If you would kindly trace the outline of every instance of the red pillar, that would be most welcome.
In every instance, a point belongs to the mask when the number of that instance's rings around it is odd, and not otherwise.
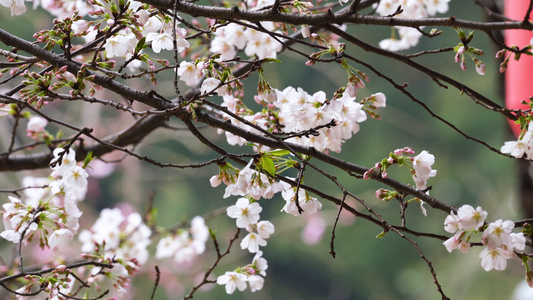
[[[527,109],[528,107],[519,103],[523,100],[526,100],[533,95],[533,56],[522,55],[519,61],[515,61],[511,56],[506,73],[505,74],[505,88],[506,106],[509,108],[518,108]],[[505,0],[505,15],[514,20],[523,20],[529,4],[530,0]],[[531,38],[533,38],[533,32],[525,30],[508,30],[504,32],[505,38],[505,42],[508,46],[512,45],[516,45],[521,48],[530,44]],[[512,121],[509,123],[515,135],[519,136],[519,126]]]

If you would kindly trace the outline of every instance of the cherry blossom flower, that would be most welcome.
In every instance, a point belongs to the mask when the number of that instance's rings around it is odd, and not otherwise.
[[[173,46],[172,35],[168,33],[165,32],[161,33],[157,33],[151,32],[147,34],[146,38],[146,42],[151,42],[151,44],[152,48],[155,53],[159,53],[164,49],[168,50],[172,50]]]
[[[81,20],[74,21],[72,24],[71,28],[74,34],[76,35],[81,34],[85,32],[89,29],[88,23],[86,20],[80,19]]]
[[[441,13],[442,14],[447,12],[449,8],[448,3],[451,0],[424,0],[424,4],[425,4],[428,15],[433,16],[437,13]]]
[[[258,251],[252,260],[252,264],[254,268],[257,272],[258,273],[263,276],[266,276],[266,271],[268,268],[268,263],[266,259],[262,257],[263,253],[262,251]]]
[[[236,288],[242,291],[246,289],[246,279],[247,281],[246,275],[240,273],[234,272],[229,272],[229,271],[222,275],[217,278],[217,284],[221,285],[225,285],[225,289],[227,294],[233,294]]]
[[[509,154],[517,158],[521,158],[526,154],[527,159],[532,159],[533,157],[532,142],[533,144],[533,122],[530,122],[527,130],[519,140],[515,141],[509,141],[505,142],[501,148],[501,152]]]
[[[177,69],[177,73],[181,81],[197,80],[199,77],[199,71],[198,67],[194,63],[186,61],[182,61]]]
[[[415,172],[413,175],[413,179],[416,185],[418,190],[423,190],[427,188],[427,180],[432,177],[436,176],[437,171],[431,168],[435,161],[435,157],[431,154],[424,150],[418,155],[413,158],[413,168]]]
[[[241,228],[245,228],[250,225],[258,222],[260,217],[259,214],[262,210],[262,207],[256,202],[250,203],[250,200],[246,198],[239,198],[236,203],[236,204],[231,206],[227,208],[227,215],[232,218],[235,218],[237,227]]]
[[[229,26],[224,27],[224,36],[229,45],[231,45],[237,48],[238,49],[244,49],[246,45],[247,41],[247,39],[244,32],[245,32],[246,27],[233,23],[229,24],[227,25]]]
[[[251,253],[255,253],[259,251],[259,246],[266,246],[267,244],[266,240],[265,240],[259,235],[255,233],[251,232],[241,241],[240,247],[241,245],[241,249],[247,249]]]
[[[475,209],[469,205],[462,205],[458,210],[457,216],[458,218],[458,223],[459,229],[464,230],[468,230],[473,229],[478,230],[483,224],[487,216],[487,212],[482,210],[483,209],[479,206]]]
[[[463,233],[465,232],[459,231],[453,236],[444,242],[443,241],[443,245],[446,247],[447,251],[451,253],[453,250],[458,249],[462,252],[464,253],[468,253],[471,245],[467,240],[463,238]]]
[[[43,133],[45,127],[48,123],[49,122],[45,119],[39,116],[32,116],[29,120],[27,126],[27,131],[29,136],[32,136],[38,133]]]
[[[492,247],[497,247],[503,244],[506,245],[511,244],[512,240],[510,234],[514,227],[514,222],[507,220],[508,221],[503,221],[500,219],[494,222],[490,223],[484,231],[482,237],[485,245]]]
[[[57,246],[59,245],[61,246],[65,246],[69,244],[72,239],[73,239],[74,235],[69,229],[64,228],[54,231],[48,240],[48,244],[51,249],[53,249]]]
[[[530,151],[530,147],[528,143],[523,141],[524,140],[518,140],[516,141],[506,141],[502,147],[501,148],[501,152],[507,154],[509,154],[517,158],[521,158],[522,156]]]
[[[455,233],[459,228],[459,219],[457,215],[452,211],[451,211],[449,215],[446,218],[444,222],[445,227],[444,227],[447,232],[451,233]]]
[[[118,35],[117,36],[111,37],[107,39],[105,44],[104,47],[106,51],[106,56],[107,58],[118,57],[124,57],[128,51],[129,49],[129,44],[130,42],[122,36]]]
[[[258,275],[250,275],[247,279],[248,282],[250,287],[251,292],[255,292],[256,291],[261,290],[264,284],[264,278]]]
[[[274,225],[271,222],[267,221],[261,221],[257,223],[257,231],[260,237],[264,239],[266,239],[270,237],[270,235],[274,233],[275,229]]]
[[[143,23],[142,32],[143,36],[146,36],[146,38],[149,33],[155,33],[162,28],[163,24],[159,16],[150,16],[147,21]]]
[[[486,271],[489,271],[493,269],[498,270],[504,270],[507,265],[507,259],[512,258],[512,256],[506,251],[499,247],[495,248],[491,248],[487,247],[487,248],[483,249],[479,256],[482,259],[481,264],[482,268]]]
[[[0,0],[0,4],[11,9],[11,16],[21,15],[22,14],[26,11],[25,0]]]
[[[220,85],[221,81],[215,78],[206,78],[203,82],[201,86],[201,93],[203,94],[215,92],[218,93],[218,86]]]

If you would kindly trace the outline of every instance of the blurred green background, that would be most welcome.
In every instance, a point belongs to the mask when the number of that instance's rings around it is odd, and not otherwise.
[[[418,299],[440,299],[428,267],[411,244],[391,232],[377,240],[381,229],[363,220],[345,218],[336,231],[335,249],[338,256],[334,259],[328,254],[331,231],[337,208],[324,199],[321,214],[327,224],[322,240],[314,245],[303,243],[301,236],[307,219],[278,213],[285,203],[279,195],[270,200],[261,200],[262,208],[261,219],[273,221],[277,231],[262,250],[269,264],[264,289],[254,293],[247,291],[226,295],[222,286],[212,286],[195,294],[195,299]],[[344,144],[342,153],[333,155],[370,168],[396,148],[410,146],[418,153],[424,149],[435,155],[437,176],[430,179],[431,195],[442,201],[457,206],[465,204],[480,205],[489,213],[488,220],[521,218],[516,192],[515,162],[461,136],[429,114],[388,83],[361,66],[352,65],[369,75],[370,81],[365,88],[358,91],[358,100],[378,91],[387,95],[387,108],[380,110],[381,121],[370,119],[361,124],[361,131]],[[199,169],[180,170],[162,169],[127,157],[109,177],[91,180],[88,198],[84,201],[82,227],[90,227],[99,210],[125,202],[134,206],[142,212],[152,191],[156,191],[155,204],[158,208],[158,225],[167,226],[235,203],[237,197],[222,198],[224,187],[210,188],[208,178],[218,172],[215,166]],[[511,137],[504,118],[499,114],[485,110],[453,88],[443,89],[425,75],[410,69],[401,63],[380,57],[348,45],[346,52],[370,64],[399,83],[408,83],[408,90],[437,114],[449,121],[467,134],[498,148]],[[518,260],[509,260],[508,270],[486,272],[480,267],[479,247],[466,254],[458,252],[448,253],[440,241],[409,236],[419,243],[421,250],[432,263],[445,292],[451,299],[510,299],[513,290],[525,274]],[[313,67],[303,66],[305,60],[290,52],[279,56],[283,63],[266,65],[265,73],[272,86],[282,90],[287,86],[301,87],[310,94],[323,89],[330,97],[337,88],[348,82],[344,72],[338,65],[317,64]],[[416,60],[471,87],[497,102],[503,104],[500,87],[502,76],[498,71],[498,62],[493,59],[496,51],[483,34],[477,33],[471,45],[485,50],[486,76],[477,75],[473,62],[467,60],[468,68],[464,73],[454,61],[454,52],[423,56]],[[160,130],[136,148],[137,152],[168,162],[184,164],[205,161],[217,156],[185,131]],[[170,260],[157,262],[163,271],[156,299],[179,299],[185,294],[215,257],[212,244],[208,244],[208,250],[193,264],[178,265]],[[338,177],[344,186],[363,199],[393,224],[400,224],[397,204],[378,201],[373,193],[383,185],[350,177],[324,165],[324,170]],[[0,26],[10,32],[30,39],[33,32],[50,26],[46,13],[30,11],[22,16],[11,18],[7,9],[0,9]],[[416,204],[408,209],[408,225],[415,230],[444,234],[443,224],[446,213],[428,208],[428,216],[424,217]],[[437,38],[423,38],[418,46],[407,52],[455,46],[458,42],[457,34],[450,28],[443,28],[443,34]],[[346,29],[358,38],[374,45],[389,35],[391,29],[358,25]],[[239,249],[238,240],[228,257],[215,270],[216,276],[249,263],[253,256]],[[465,19],[485,20],[481,9],[469,1],[451,1],[449,15]],[[148,274],[134,280],[132,299],[148,299],[154,282],[153,261],[144,266]],[[223,214],[206,222],[216,231],[223,248],[233,233],[233,221]],[[342,196],[333,184],[308,168],[304,182],[336,196]],[[160,80],[156,91],[171,97],[173,72],[166,72],[168,81]],[[394,167],[389,173],[391,177],[413,184],[408,169]],[[4,188],[18,187],[19,174],[3,174]],[[223,136],[210,129],[203,129],[203,133],[221,145],[226,144]],[[111,121],[117,114],[110,108],[99,108],[98,114]],[[249,102],[258,78],[253,76],[247,80]],[[4,261],[12,255],[9,243],[2,241]],[[84,113],[71,108],[73,122]],[[87,121],[83,126],[99,126],[90,122],[90,118],[78,118]],[[9,140],[2,139],[2,147],[7,147]],[[248,149],[230,148],[239,153]],[[178,122],[172,121],[173,126],[184,127]],[[23,174],[47,174],[43,171]]]

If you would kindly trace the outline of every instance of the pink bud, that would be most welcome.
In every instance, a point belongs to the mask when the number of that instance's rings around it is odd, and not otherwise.
[[[310,29],[308,25],[302,25],[301,33],[302,33],[303,38],[308,38],[311,34]]]
[[[347,84],[346,91],[350,97],[355,98],[357,93],[357,87],[355,83],[351,82]]]
[[[495,56],[496,58],[500,58],[502,57],[506,54],[507,50],[505,49],[501,49],[503,50],[499,50],[496,54]]]
[[[478,62],[480,63],[476,64],[476,69],[477,73],[481,75],[485,75],[486,67],[486,65],[482,62]]]
[[[67,267],[64,265],[61,265],[57,266],[55,270],[58,272],[65,272],[65,271]]]

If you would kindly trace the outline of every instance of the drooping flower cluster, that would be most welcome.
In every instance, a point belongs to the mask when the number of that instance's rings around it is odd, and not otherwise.
[[[516,233],[512,232],[515,226],[514,222],[498,220],[485,226],[485,220],[488,214],[479,206],[475,209],[469,205],[463,205],[458,210],[456,215],[453,211],[446,218],[444,223],[446,231],[455,235],[443,243],[449,253],[458,248],[463,253],[468,253],[471,246],[470,240],[475,233],[482,231],[482,243],[487,247],[478,255],[482,259],[481,264],[484,270],[489,271],[493,269],[500,270],[505,270],[507,263],[507,259],[515,257],[514,251],[523,251],[525,247],[525,238],[522,232]]]
[[[242,249],[246,249],[251,253],[256,253],[252,263],[246,266],[238,268],[234,271],[229,271],[217,278],[218,285],[225,285],[227,294],[232,294],[236,288],[242,291],[246,288],[246,282],[249,283],[251,291],[254,292],[261,289],[264,283],[264,276],[266,276],[267,262],[262,256],[262,252],[258,248],[268,245],[266,240],[275,230],[274,225],[268,221],[260,221],[260,213],[262,209],[258,202],[247,198],[239,198],[235,204],[227,208],[227,215],[232,218],[236,219],[236,226],[239,228],[244,228],[249,232],[242,240],[240,244]]]
[[[123,261],[125,265],[135,270],[148,260],[148,252],[147,247],[151,242],[150,240],[151,232],[150,228],[144,224],[141,215],[135,212],[125,216],[120,209],[116,208],[111,209],[107,208],[101,211],[100,216],[90,230],[84,230],[80,232],[79,239],[82,244],[81,251],[90,254],[95,251],[95,245],[103,254],[106,259],[119,259]],[[125,276],[129,274],[128,270],[121,265],[116,265],[114,272],[115,273]]]
[[[37,235],[40,241],[39,246],[43,249],[46,245],[52,249],[59,245],[66,245],[72,240],[79,227],[78,220],[83,213],[78,209],[77,203],[85,198],[88,174],[84,169],[76,164],[75,153],[72,149],[66,150],[59,148],[54,150],[54,157],[51,163],[53,171],[51,175],[52,179],[27,177],[22,181],[25,185],[33,188],[25,190],[26,199],[25,201],[9,196],[10,203],[4,204],[2,212],[5,230],[0,235],[5,239],[18,244],[22,237],[24,243],[30,242]]]
[[[251,291],[253,292],[261,290],[264,284],[264,279],[268,265],[267,261],[262,256],[262,251],[258,251],[254,257],[251,264],[238,268],[233,271],[228,271],[223,275],[219,276],[217,279],[217,284],[221,285],[225,285],[226,294],[232,294],[237,289],[243,292],[246,288],[246,282],[248,282]]]
[[[448,3],[451,0],[383,0],[378,3],[375,12],[382,16],[394,16],[395,18],[416,19],[426,18],[429,16],[433,16],[438,13],[446,13],[448,10]],[[388,39],[382,40],[379,44],[380,47],[391,51],[398,51],[408,49],[417,45],[419,40],[422,35],[417,28],[404,27],[394,26],[398,29],[399,38],[395,37],[395,35]]]
[[[268,221],[259,221],[260,219],[259,213],[263,210],[262,209],[258,202],[250,200],[247,198],[239,198],[235,204],[227,208],[227,215],[231,218],[236,219],[236,226],[239,228],[246,228],[248,235],[242,240],[240,245],[242,249],[246,249],[252,253],[257,253],[259,250],[259,246],[266,246],[267,244],[266,239],[270,237],[270,235],[274,233],[275,229],[274,225]]]
[[[178,263],[191,261],[196,257],[204,252],[206,248],[206,243],[209,238],[209,228],[205,225],[205,221],[201,216],[196,216],[191,221],[191,225],[189,230],[179,230],[176,234],[162,238],[158,243],[155,258],[160,259],[171,257]]]

